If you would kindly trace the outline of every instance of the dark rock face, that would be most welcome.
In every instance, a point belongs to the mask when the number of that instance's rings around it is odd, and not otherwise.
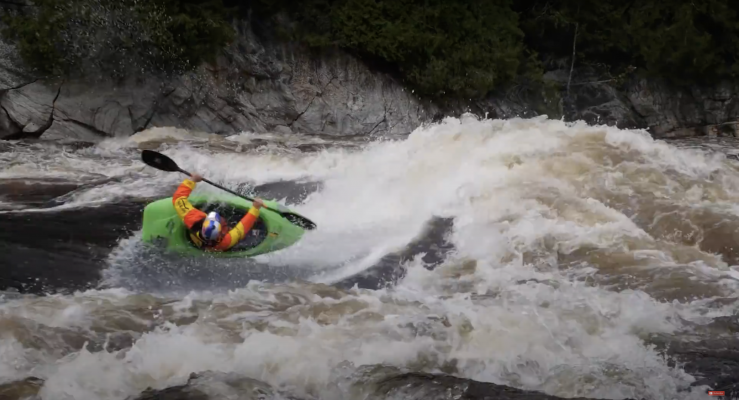
[[[731,83],[724,83],[709,87],[678,88],[656,79],[634,78],[617,87],[613,81],[600,78],[591,71],[585,70],[575,75],[571,81],[569,98],[564,90],[561,94],[564,100],[564,112],[566,120],[583,120],[592,124],[603,124],[627,128],[648,129],[656,138],[674,138],[696,136],[739,136],[734,124],[739,118],[739,105],[735,98],[739,91],[739,86]],[[548,77],[563,87],[567,86],[568,76],[565,70],[549,72]]]
[[[636,114],[642,118],[647,126],[654,127],[655,135],[672,137],[683,136],[692,136],[691,131],[706,125],[716,125],[735,120],[739,117],[739,104],[734,97],[739,89],[736,85],[726,83],[717,85],[713,87],[694,87],[687,90],[672,88],[661,82],[641,79],[630,83],[626,91],[626,95]]]
[[[108,80],[68,82],[24,79],[0,63],[0,82],[0,138],[40,138],[45,139],[68,138],[93,142],[109,136],[127,136],[153,126],[169,126],[219,134],[237,133],[242,131],[342,135],[376,135],[409,133],[424,120],[427,110],[402,86],[384,75],[374,73],[356,59],[344,54],[335,54],[316,59],[297,47],[265,42],[255,36],[247,22],[237,24],[238,38],[222,55],[215,66],[202,66],[195,73],[174,77],[132,77],[120,83]]]
[[[0,39],[0,91],[4,91],[12,88],[16,88],[32,82],[33,78],[30,74],[26,72],[15,46],[4,42]]]

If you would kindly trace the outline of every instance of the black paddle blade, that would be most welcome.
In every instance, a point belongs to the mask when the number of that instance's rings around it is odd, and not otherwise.
[[[312,230],[316,228],[316,224],[306,218],[299,215],[287,212],[280,214],[286,219],[295,225],[307,230]]]
[[[149,150],[142,150],[142,161],[148,165],[163,171],[174,172],[179,172],[180,170],[177,164],[173,160],[166,156],[162,154],[155,151]]]

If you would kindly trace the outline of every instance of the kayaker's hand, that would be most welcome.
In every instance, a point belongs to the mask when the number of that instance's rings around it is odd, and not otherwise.
[[[263,201],[262,199],[258,198],[257,197],[251,205],[257,209],[258,209],[264,206]]]
[[[196,173],[192,173],[191,175],[191,179],[195,182],[199,182],[202,181],[203,177]]]

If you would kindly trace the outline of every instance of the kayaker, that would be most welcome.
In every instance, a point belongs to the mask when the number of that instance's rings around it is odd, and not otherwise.
[[[173,196],[173,203],[177,213],[184,222],[190,233],[193,243],[200,248],[207,251],[226,251],[242,240],[251,229],[259,217],[260,209],[263,205],[263,199],[256,198],[249,210],[233,229],[228,230],[227,221],[216,212],[206,214],[192,205],[188,199],[197,182],[201,181],[203,177],[193,172],[190,177],[184,180],[178,187]]]

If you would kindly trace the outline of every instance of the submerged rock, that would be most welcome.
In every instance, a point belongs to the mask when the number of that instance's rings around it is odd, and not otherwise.
[[[355,381],[352,391],[355,398],[361,398],[367,400],[401,399],[408,400],[559,400],[564,398],[530,390],[524,390],[508,386],[456,377],[450,375],[403,371],[394,367],[376,365],[362,367],[350,374],[351,379]],[[712,388],[714,390],[723,390],[727,393],[725,399],[734,399],[739,398],[735,383]],[[573,397],[568,400],[591,400],[586,397]]]
[[[734,336],[725,336],[725,334],[734,335],[739,327],[739,317],[719,317],[706,327],[721,331],[718,337],[705,338],[697,340],[691,337],[671,336],[655,336],[649,340],[659,349],[682,364],[686,372],[696,377],[696,381],[691,386],[708,386],[711,390],[724,391],[732,394],[735,398],[739,398],[739,338]]]
[[[193,373],[186,384],[159,390],[149,389],[139,395],[135,400],[255,400],[311,400],[307,397],[295,397],[287,393],[275,389],[268,384],[260,381],[242,376],[237,374],[207,371],[202,373]]]
[[[332,394],[326,398],[359,398],[367,400],[388,400],[393,399],[416,400],[560,400],[564,398],[533,391],[517,389],[512,387],[440,374],[419,373],[415,372],[404,373],[395,368],[382,366],[364,366],[350,376],[360,378],[349,385],[340,385],[334,388],[341,391],[348,389],[350,393]],[[274,388],[266,383],[237,374],[207,371],[202,373],[192,374],[186,384],[159,390],[150,389],[129,400],[214,400],[218,399],[241,400],[266,400],[270,399],[291,400],[319,400],[309,396],[297,396]],[[592,400],[584,397],[576,397],[569,400]]]
[[[0,385],[0,399],[5,400],[33,400],[38,399],[38,394],[44,382],[43,380],[35,377],[29,377],[22,380],[1,384]]]
[[[397,398],[419,400],[528,400],[557,400],[562,398],[544,394],[539,392],[522,390],[506,386],[442,375],[419,373],[408,373],[390,377],[377,382],[375,392],[370,398],[379,399],[392,399]],[[588,398],[572,398],[569,400],[585,400]]]

